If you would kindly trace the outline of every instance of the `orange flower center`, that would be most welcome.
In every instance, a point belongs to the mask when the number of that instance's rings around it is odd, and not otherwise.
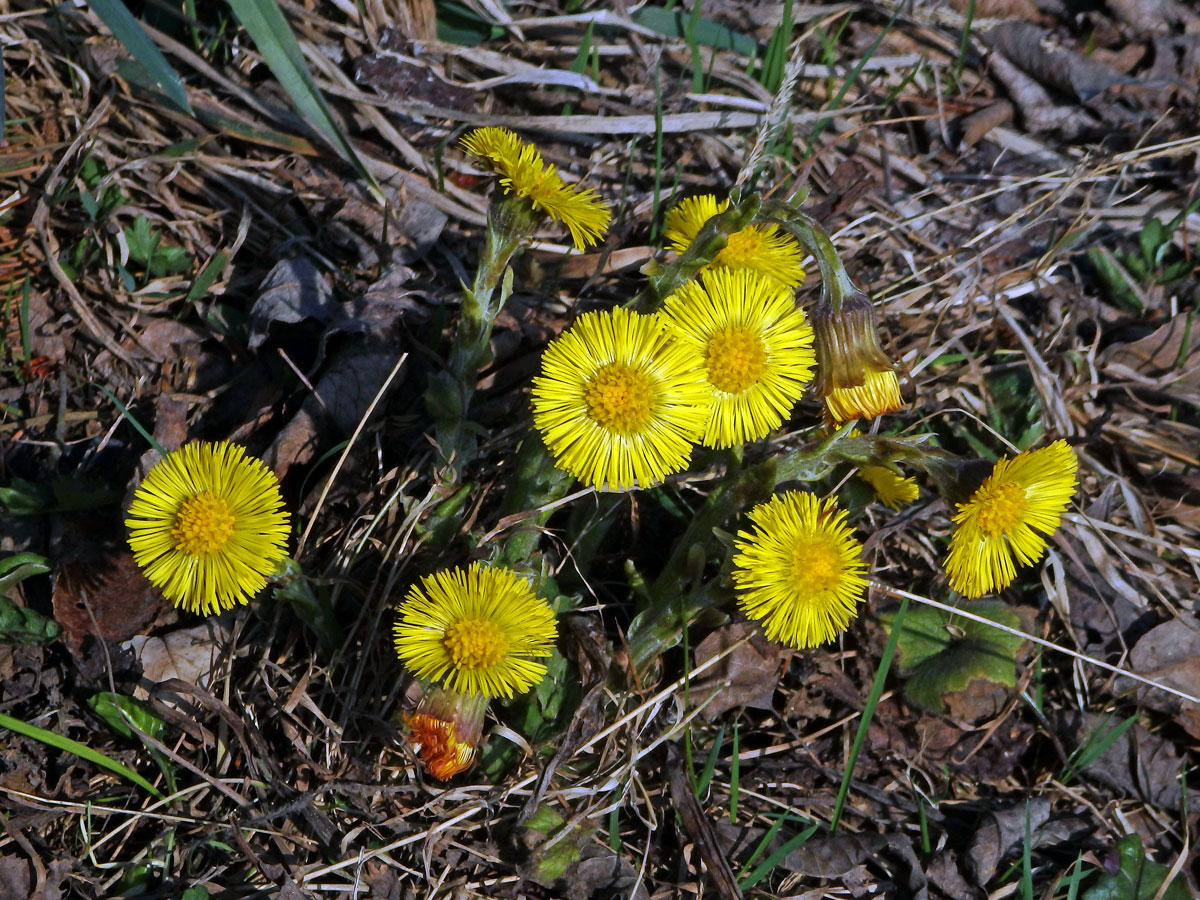
[[[793,547],[792,558],[791,585],[800,597],[807,598],[821,594],[835,587],[839,579],[841,568],[839,556],[829,542],[818,537],[799,538]]]
[[[655,394],[652,382],[644,372],[624,364],[612,363],[601,368],[584,387],[584,399],[589,417],[603,427],[620,434],[630,434],[642,431],[652,418]]]
[[[709,340],[705,354],[705,360],[708,371],[708,379],[719,390],[733,394],[740,393],[756,385],[765,371],[767,358],[765,345],[759,335],[749,329],[733,327],[717,333]]]
[[[234,530],[236,519],[229,503],[209,490],[188,498],[182,504],[176,516],[171,535],[177,550],[192,556],[206,556],[220,551],[225,547]]]
[[[976,520],[981,530],[990,537],[995,537],[1008,534],[1022,521],[1028,505],[1025,490],[1018,482],[1010,481],[992,482],[990,480],[979,488],[971,503],[977,507]]]
[[[446,629],[443,641],[447,651],[457,666],[467,668],[485,668],[495,665],[505,657],[508,649],[508,641],[502,630],[492,620],[479,618],[458,619]]]

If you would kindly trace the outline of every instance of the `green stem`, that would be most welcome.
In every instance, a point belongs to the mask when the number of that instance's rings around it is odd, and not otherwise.
[[[822,299],[830,303],[834,314],[839,314],[843,297],[858,292],[847,273],[834,244],[826,232],[812,217],[801,211],[785,204],[771,204],[761,221],[774,224],[793,235],[805,250],[816,259],[822,278]]]

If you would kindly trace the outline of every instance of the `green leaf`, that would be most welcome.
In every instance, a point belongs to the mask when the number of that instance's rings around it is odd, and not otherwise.
[[[120,0],[91,0],[90,6],[130,53],[151,80],[161,88],[167,97],[180,109],[191,114],[192,110],[188,102],[185,91],[177,74],[139,23]]]
[[[130,697],[110,692],[100,692],[87,700],[88,706],[117,733],[126,739],[136,736],[130,726],[130,722],[143,732],[160,741],[165,727],[165,722],[145,706]]]
[[[1157,268],[1168,245],[1171,236],[1166,227],[1157,218],[1152,218],[1142,227],[1138,238],[1143,260],[1149,269]]]
[[[759,51],[758,42],[745,35],[731,30],[710,19],[701,17],[696,20],[693,27],[690,21],[691,15],[685,15],[682,10],[646,5],[634,12],[631,17],[636,24],[669,37],[682,38],[716,49],[728,49],[746,56],[755,56]]]
[[[1145,855],[1140,836],[1130,835],[1121,839],[1118,844],[1120,868],[1115,875],[1103,874],[1083,895],[1083,900],[1153,900],[1159,896],[1159,890],[1168,872],[1168,868],[1150,859]],[[1188,900],[1189,895],[1182,881],[1176,877],[1161,895],[1160,900]]]
[[[248,33],[269,67],[291,98],[295,108],[310,126],[327,139],[335,150],[356,169],[376,200],[382,204],[385,198],[377,182],[366,168],[353,146],[343,133],[311,75],[295,37],[275,0],[229,0],[229,4],[239,21]]]
[[[901,625],[898,646],[901,673],[909,676],[904,688],[906,698],[916,705],[937,712],[946,712],[945,696],[964,690],[974,681],[979,679],[1010,687],[1016,684],[1016,658],[1025,640],[984,624],[954,617],[930,607],[920,607],[910,613]],[[1012,628],[1021,628],[1020,615],[1001,601],[985,600],[964,605],[963,610]],[[886,615],[881,618],[886,628],[891,629],[893,617]]]
[[[0,643],[35,644],[48,643],[56,639],[60,633],[60,627],[55,621],[36,612],[17,605],[6,597],[0,595]]]
[[[157,789],[139,774],[126,766],[91,748],[86,745],[53,732],[0,713],[0,728],[6,728],[60,750],[71,753],[125,778],[157,797],[163,796]]]
[[[1108,251],[1098,246],[1088,249],[1087,257],[1100,282],[1103,294],[1114,305],[1127,312],[1142,313],[1142,304],[1130,286],[1128,279],[1124,271]]]
[[[456,0],[435,0],[437,36],[440,41],[466,46],[477,46],[504,35],[504,29],[484,18],[467,5]]]

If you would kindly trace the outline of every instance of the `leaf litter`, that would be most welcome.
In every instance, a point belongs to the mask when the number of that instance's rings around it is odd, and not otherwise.
[[[694,660],[665,656],[664,679],[711,662],[689,685],[693,706],[626,678],[618,591],[624,559],[644,560],[662,522],[647,498],[629,503],[593,548],[573,537],[570,552],[596,565],[555,575],[599,610],[562,672],[585,689],[488,784],[467,778],[438,793],[419,783],[397,747],[397,670],[386,653],[387,607],[417,573],[472,550],[473,534],[433,546],[419,389],[473,260],[487,203],[447,147],[459,122],[497,121],[541,127],[554,163],[627,201],[620,244],[562,264],[551,240],[527,253],[482,380],[486,464],[470,474],[486,489],[474,513],[486,534],[512,467],[530,357],[580,309],[632,296],[667,194],[726,189],[754,140],[754,113],[772,100],[733,43],[691,45],[672,17],[579,19],[558,8],[509,7],[519,24],[466,48],[397,36],[388,15],[371,3],[287,15],[329,101],[393,202],[391,219],[299,129],[262,63],[219,29],[156,34],[201,120],[170,112],[120,72],[120,51],[88,10],[13,18],[6,50],[9,145],[0,149],[0,181],[25,199],[2,224],[23,245],[21,271],[32,271],[27,309],[0,302],[0,497],[0,547],[50,555],[54,573],[25,580],[13,603],[63,625],[70,645],[0,646],[0,712],[80,738],[153,776],[153,759],[139,742],[86,727],[88,697],[155,683],[171,752],[257,804],[259,820],[201,777],[164,813],[89,765],[14,739],[0,753],[1,855],[21,891],[52,897],[80,854],[79,830],[91,802],[94,857],[75,871],[79,896],[109,896],[118,871],[148,890],[178,895],[202,862],[206,888],[353,895],[358,868],[381,896],[680,896],[708,888],[724,852],[739,866],[783,812],[826,822],[879,653],[887,600],[876,595],[841,645],[789,656],[751,637],[744,622],[693,626]],[[1085,486],[1045,572],[1007,600],[1037,612],[1021,629],[1195,694],[1196,500],[1195,288],[1133,279],[1140,309],[1114,305],[1086,251],[1097,247],[1122,266],[1152,219],[1187,207],[1195,152],[1196,16],[1183,4],[1110,2],[1073,18],[1049,4],[979,3],[965,45],[966,3],[929,4],[892,22],[890,6],[797,8],[796,50],[820,72],[802,78],[790,147],[771,177],[802,176],[858,279],[879,298],[890,349],[903,360],[920,415],[954,422],[942,440],[1001,450],[1037,427],[1074,440],[1085,462]],[[939,694],[947,714],[903,701],[910,676],[892,674],[850,783],[845,830],[790,850],[758,888],[902,897],[996,891],[1029,837],[1039,890],[1066,874],[1078,844],[1090,855],[1083,897],[1126,897],[1144,869],[1162,875],[1187,844],[1182,773],[1194,763],[1195,709],[1162,693],[1046,652]],[[120,554],[105,552],[116,574],[63,560],[65,490],[24,491],[76,475],[99,476],[119,498],[144,447],[129,420],[142,422],[163,444],[230,435],[269,455],[301,510],[325,504],[303,567],[339,609],[350,642],[333,661],[288,606],[239,611],[218,634],[158,615]],[[935,572],[951,511],[926,502],[889,520],[872,563],[889,581],[943,600]],[[571,823],[572,875],[550,889],[525,880],[509,835],[531,797]],[[766,47],[777,21],[736,3],[704,4],[705,35],[745,35]],[[403,350],[413,358],[324,496],[328,457],[352,433]],[[993,386],[1019,366],[1034,374],[1044,414],[999,409]],[[705,793],[661,747],[690,740],[700,757],[726,728]],[[1134,715],[1136,720],[1066,785],[1055,780],[1075,750]],[[1172,239],[1171,254],[1191,258],[1195,216]],[[551,518],[548,542],[589,529]],[[300,260],[304,275],[271,282],[273,268]],[[495,725],[522,726],[516,707],[497,709]],[[142,876],[139,859],[171,858],[171,866]],[[831,122],[805,157],[811,123]],[[656,121],[666,164],[656,187]],[[750,847],[730,843],[730,829],[750,830]],[[1175,877],[1196,894],[1191,861]],[[102,382],[125,409],[84,386]]]

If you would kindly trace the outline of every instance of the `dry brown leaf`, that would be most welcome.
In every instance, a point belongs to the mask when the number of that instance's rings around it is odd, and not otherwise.
[[[708,701],[701,716],[710,720],[736,707],[743,706],[771,710],[774,693],[784,667],[792,654],[779,644],[767,640],[752,622],[736,622],[717,629],[696,646],[693,663],[698,667],[749,635],[749,639],[705,673],[704,677],[691,682],[690,695],[694,704],[700,705]]]
[[[1136,673],[1196,696],[1200,696],[1200,620],[1183,612],[1176,618],[1160,624],[1142,636],[1130,653],[1129,666]],[[1138,687],[1137,696],[1139,702],[1151,708],[1176,715],[1180,723],[1193,737],[1200,739],[1200,705],[1149,687]]]
[[[1181,312],[1146,336],[1134,341],[1114,345],[1098,356],[1101,366],[1110,374],[1118,378],[1127,377],[1130,371],[1154,380],[1148,385],[1175,398],[1194,402],[1200,398],[1200,329],[1194,328],[1191,313]]]
[[[983,887],[990,881],[1002,861],[1029,836],[1042,827],[1049,820],[1050,804],[1046,798],[1038,797],[1003,810],[991,811],[984,815],[975,833],[966,857],[969,861],[976,884]]]
[[[188,684],[206,686],[219,652],[218,644],[226,635],[226,630],[214,619],[191,628],[175,630],[162,636],[135,636],[124,644],[142,664],[144,678],[153,684],[176,678]]]
[[[1006,22],[995,26],[984,33],[987,43],[1041,83],[1086,103],[1113,88],[1140,85],[1137,80],[1124,75],[1106,64],[1068,49],[1062,49],[1052,46],[1053,37],[1049,31],[1024,22]]]
[[[145,631],[169,608],[159,591],[148,582],[128,551],[117,550],[108,560],[99,561],[91,559],[63,564],[54,588],[52,600],[55,620],[63,627],[65,644],[77,655],[86,637],[92,635],[106,641],[119,642]]]

